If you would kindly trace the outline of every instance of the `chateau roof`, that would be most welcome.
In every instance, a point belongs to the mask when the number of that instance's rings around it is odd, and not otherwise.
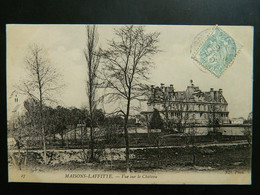
[[[186,92],[184,91],[178,91],[174,92],[174,94],[176,99],[174,100],[185,100],[186,98]]]
[[[170,101],[184,101],[203,102],[212,102],[227,103],[222,93],[222,89],[216,90],[210,87],[210,91],[202,92],[199,88],[198,86],[194,86],[192,83],[191,85],[186,87],[188,88],[184,91],[176,91],[171,87],[164,87],[164,84],[160,87],[152,87],[152,91],[151,96],[149,100],[149,102],[154,101],[160,101],[164,95],[168,96]]]

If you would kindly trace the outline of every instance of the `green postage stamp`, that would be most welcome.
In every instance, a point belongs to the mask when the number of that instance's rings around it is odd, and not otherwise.
[[[220,77],[228,66],[232,64],[242,47],[242,45],[234,40],[233,38],[220,28],[217,25],[213,28],[207,30],[203,32],[203,36],[201,38],[201,34],[195,38],[195,43],[197,43],[196,48],[193,48],[194,50],[192,54],[192,58],[198,63],[217,77]]]

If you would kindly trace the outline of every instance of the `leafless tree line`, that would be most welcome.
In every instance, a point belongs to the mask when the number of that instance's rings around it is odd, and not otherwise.
[[[121,102],[120,106],[116,112],[121,114],[125,120],[123,124],[126,152],[126,169],[129,170],[129,151],[128,128],[128,120],[134,107],[132,104],[133,101],[140,100],[146,93],[147,87],[146,83],[149,78],[149,72],[152,66],[152,58],[159,50],[157,45],[158,41],[159,33],[155,32],[147,33],[143,26],[123,26],[114,30],[115,38],[109,42],[108,49],[104,50],[98,48],[98,41],[97,26],[86,26],[87,41],[84,51],[87,67],[86,65],[87,78],[86,85],[88,102],[90,129],[90,139],[91,159],[94,160],[94,132],[98,126],[94,126],[95,120],[94,113],[100,100],[106,100],[106,102]],[[29,54],[25,59],[27,75],[27,79],[23,83],[16,87],[20,94],[25,95],[37,104],[37,116],[32,117],[37,121],[37,126],[32,127],[38,129],[42,140],[44,155],[44,162],[47,163],[46,148],[46,130],[44,108],[51,103],[57,103],[53,94],[57,93],[64,86],[58,81],[61,77],[49,60],[46,50],[37,44],[32,44],[29,49]],[[105,94],[101,97],[97,97],[97,89],[106,89]],[[102,64],[101,68],[98,66]]]

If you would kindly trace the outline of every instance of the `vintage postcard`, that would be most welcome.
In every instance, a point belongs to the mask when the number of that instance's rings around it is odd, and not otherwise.
[[[254,28],[250,26],[237,26],[207,25],[201,26],[185,25],[36,25],[8,24],[6,28],[7,36],[7,54],[8,156],[9,182],[85,183],[136,184],[251,184],[252,111],[253,55],[253,36]]]

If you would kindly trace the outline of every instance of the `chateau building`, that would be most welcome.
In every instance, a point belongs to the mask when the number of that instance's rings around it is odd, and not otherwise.
[[[167,87],[163,84],[159,87],[151,86],[148,100],[147,105],[147,111],[141,113],[145,114],[150,120],[154,109],[157,109],[162,117],[166,123],[177,124],[179,123],[188,125],[192,123],[198,125],[219,125],[229,123],[228,114],[229,116],[228,108],[228,104],[225,98],[224,98],[222,89],[215,90],[211,87],[209,91],[203,92],[201,91],[198,86],[194,86],[192,79],[189,87],[188,85],[186,91],[175,91],[173,85]]]

